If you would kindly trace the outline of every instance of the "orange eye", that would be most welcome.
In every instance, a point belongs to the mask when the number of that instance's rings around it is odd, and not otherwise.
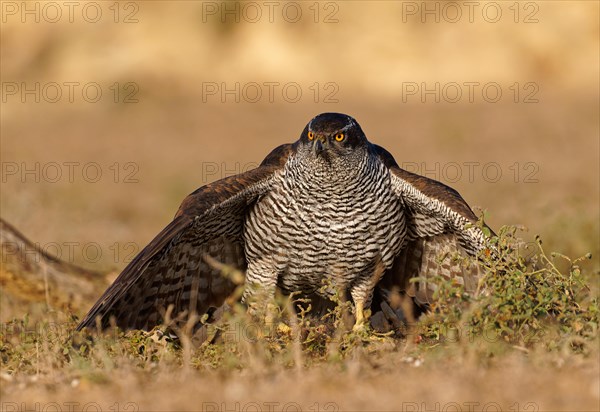
[[[309,140],[313,140],[314,136],[314,133],[312,132],[308,132],[308,136]]]
[[[345,137],[344,133],[339,133],[335,135],[335,137],[336,141],[341,142]]]

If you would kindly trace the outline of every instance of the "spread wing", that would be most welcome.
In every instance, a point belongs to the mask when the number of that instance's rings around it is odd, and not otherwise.
[[[222,275],[219,270],[210,266],[205,259],[207,255],[220,262],[245,270],[247,265],[245,258],[242,235],[245,217],[255,201],[269,191],[294,147],[288,143],[273,150],[257,168],[241,174],[223,179],[200,188],[188,196],[181,205],[173,221],[166,227],[135,257],[96,303],[78,326],[78,330],[88,327],[95,328],[98,317],[103,328],[109,326],[111,317],[123,329],[150,329],[162,322],[167,309],[172,308],[171,317],[183,316],[192,312],[201,316],[221,306],[236,286]]]
[[[436,287],[435,283],[426,281],[438,276],[449,278],[463,284],[468,292],[476,292],[481,269],[474,259],[460,259],[466,256],[475,256],[477,252],[488,247],[484,233],[477,223],[477,217],[457,191],[437,181],[404,170],[399,167],[390,153],[378,146],[374,146],[375,151],[391,172],[392,185],[404,204],[407,224],[407,243],[396,259],[394,265],[384,276],[380,284],[384,296],[395,288],[411,296],[419,308],[431,303]],[[418,282],[408,282],[415,277],[422,279]]]

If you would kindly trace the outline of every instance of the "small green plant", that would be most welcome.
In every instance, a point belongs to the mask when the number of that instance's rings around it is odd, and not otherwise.
[[[430,279],[437,284],[436,301],[420,324],[420,331],[423,336],[433,341],[463,339],[482,339],[492,342],[502,341],[527,348],[540,343],[552,350],[568,339],[574,351],[583,351],[586,342],[597,340],[599,312],[597,291],[592,290],[579,265],[582,260],[591,258],[590,254],[573,260],[563,255],[554,253],[548,256],[544,250],[540,238],[536,237],[533,254],[516,235],[517,227],[504,227],[491,241],[495,246],[495,257],[483,253],[479,258],[483,271],[478,294],[472,295],[466,293],[463,286],[452,279],[437,277]],[[561,263],[564,269],[559,269]]]

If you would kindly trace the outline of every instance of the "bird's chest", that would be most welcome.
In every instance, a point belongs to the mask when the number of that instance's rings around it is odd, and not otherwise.
[[[389,180],[383,177],[378,183],[368,184],[368,180],[351,185],[338,185],[335,181],[328,185],[300,185],[282,181],[281,186],[259,201],[247,220],[246,231],[263,232],[262,237],[250,236],[247,243],[248,260],[260,259],[274,266],[288,289],[302,289],[305,284],[316,285],[326,277],[344,283],[348,283],[372,268],[375,261],[381,262],[385,268],[391,266],[394,257],[400,249],[405,236],[405,223],[400,202],[392,190]]]

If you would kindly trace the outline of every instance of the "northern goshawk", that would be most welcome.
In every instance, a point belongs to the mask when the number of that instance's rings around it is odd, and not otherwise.
[[[474,213],[455,190],[439,182],[401,169],[387,150],[369,142],[356,120],[345,114],[323,113],[310,120],[296,143],[282,145],[273,150],[257,168],[201,187],[184,200],[173,220],[129,264],[88,313],[77,328],[95,327],[98,316],[102,327],[108,327],[112,316],[117,326],[126,329],[150,329],[162,322],[165,311],[170,307],[173,315],[194,312],[200,316],[219,308],[237,287],[214,266],[207,262],[206,256],[244,271],[246,288],[242,299],[247,302],[259,286],[271,297],[278,286],[286,294],[297,292],[307,296],[328,295],[330,290],[322,287],[325,282],[345,292],[354,303],[357,327],[364,323],[363,311],[370,307],[374,294],[385,299],[393,289],[411,297],[417,305],[425,305],[431,300],[432,292],[422,283],[409,283],[409,279],[440,274],[456,278],[469,290],[474,290],[478,280],[478,271],[441,262],[436,255],[444,251],[462,251],[473,256],[486,247],[487,241]]]

